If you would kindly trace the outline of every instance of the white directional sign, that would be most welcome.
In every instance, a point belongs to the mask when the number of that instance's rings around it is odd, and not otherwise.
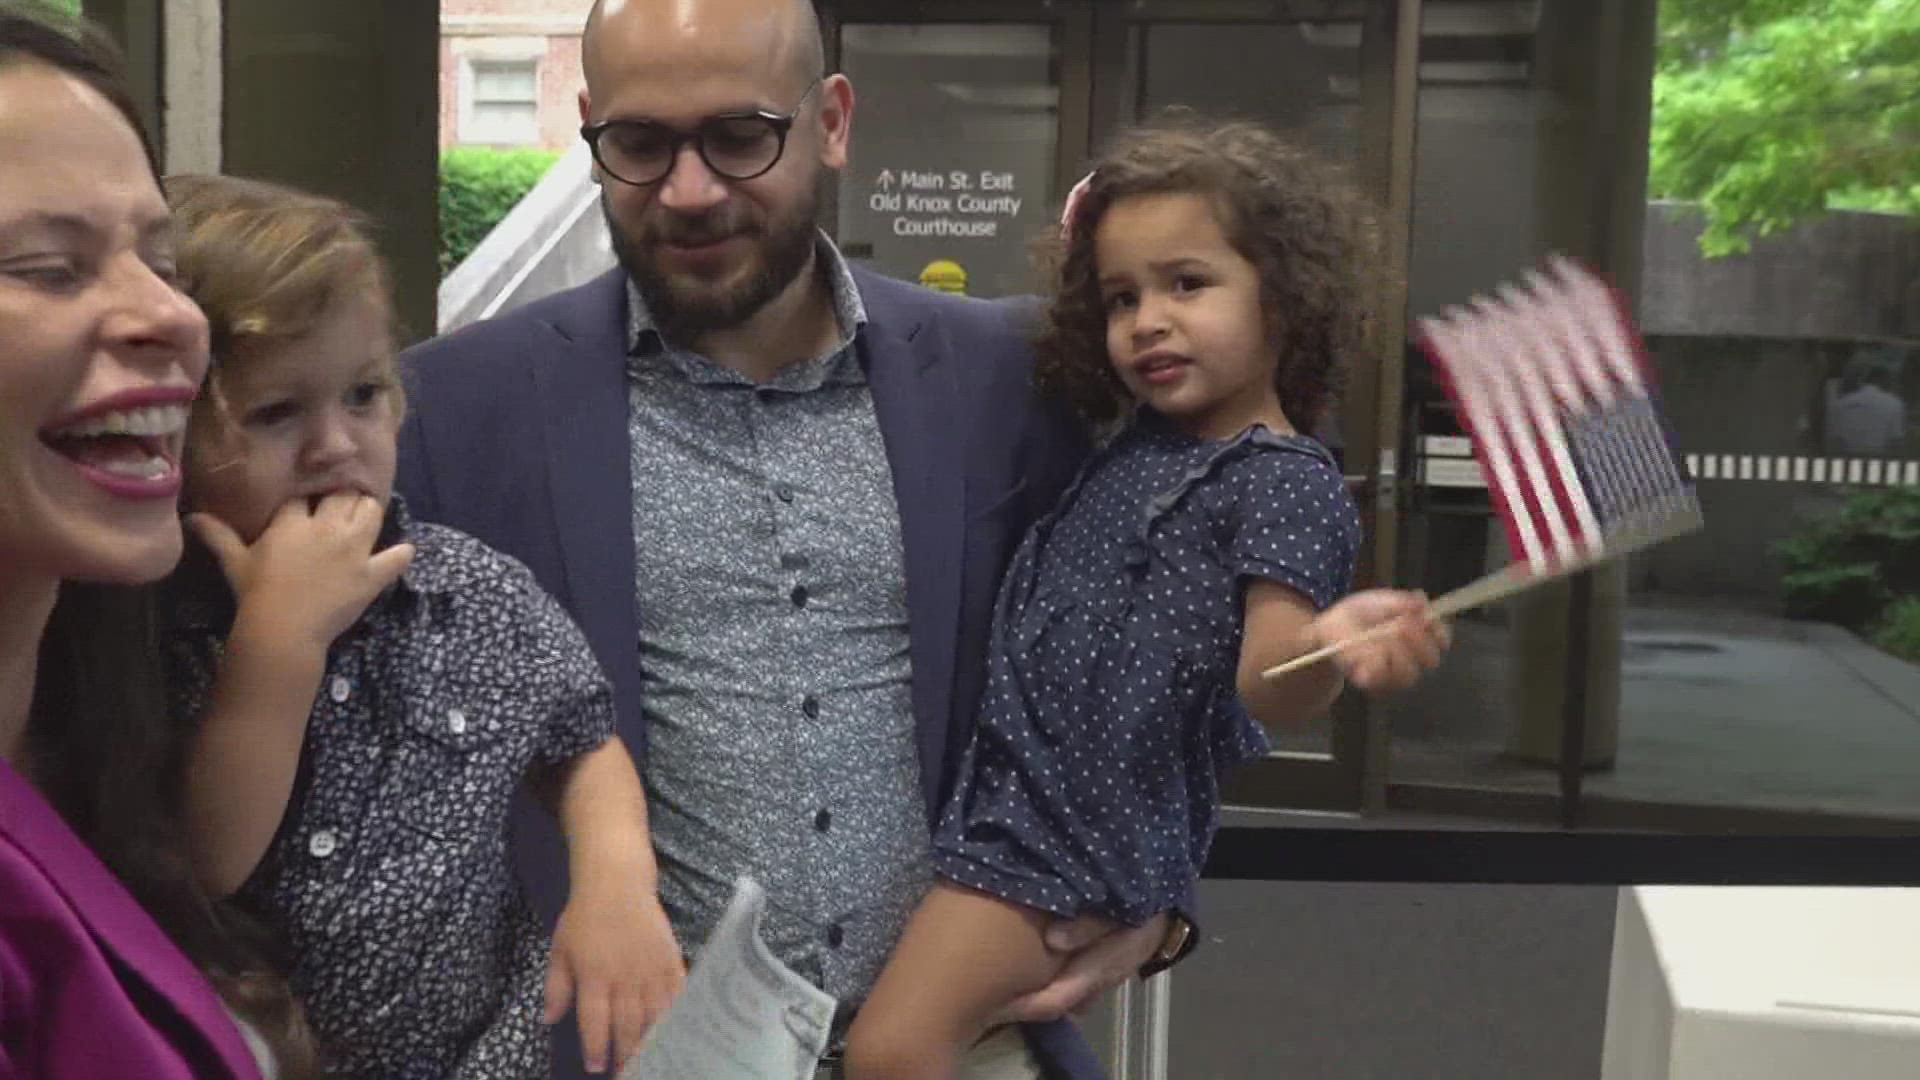
[[[867,207],[876,214],[890,215],[889,230],[893,236],[971,239],[992,239],[1002,235],[1001,228],[1018,215],[1024,202],[1013,172],[955,170],[944,172],[927,170],[884,168],[875,176]]]

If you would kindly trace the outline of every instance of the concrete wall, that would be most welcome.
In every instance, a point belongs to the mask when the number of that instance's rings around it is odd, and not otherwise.
[[[1750,253],[1715,259],[1702,259],[1695,244],[1701,222],[1698,209],[1686,205],[1660,202],[1650,205],[1645,227],[1645,259],[1639,309],[1643,326],[1650,334],[1806,339],[1920,339],[1920,229],[1911,218],[1869,213],[1832,212],[1756,243]]]
[[[1853,343],[1716,337],[1651,337],[1650,350],[1661,373],[1665,407],[1683,453],[1826,460],[1842,457],[1820,438],[1823,399],[1830,375],[1836,375],[1857,352]],[[1781,568],[1773,546],[1811,521],[1834,512],[1846,497],[1840,484],[1749,479],[1710,478],[1696,481],[1707,520],[1706,532],[1634,557],[1634,585],[1664,593],[1741,598],[1766,605],[1777,599]],[[1911,423],[1920,410],[1920,362],[1909,358],[1901,387]],[[1910,433],[1905,450],[1879,459],[1906,462],[1914,457],[1914,437]],[[1908,354],[1920,358],[1920,347]]]
[[[1640,305],[1642,326],[1662,381],[1665,404],[1682,452],[1799,457],[1832,455],[1835,444],[1823,436],[1825,392],[1850,361],[1876,345],[1900,365],[1891,389],[1906,402],[1910,419],[1920,412],[1920,231],[1910,219],[1878,214],[1831,213],[1755,244],[1750,254],[1708,260],[1698,254],[1699,213],[1689,206],[1661,203],[1649,207]],[[1636,557],[1632,573],[1635,586],[1670,593],[1744,598],[1761,604],[1776,600],[1781,568],[1773,546],[1812,520],[1834,512],[1845,496],[1837,485],[1714,478],[1698,484],[1708,523],[1706,532]],[[1912,436],[1885,460],[1910,460],[1916,451]]]

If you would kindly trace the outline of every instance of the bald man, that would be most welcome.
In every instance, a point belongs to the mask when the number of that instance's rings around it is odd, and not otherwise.
[[[846,163],[855,96],[848,78],[825,72],[819,27],[806,0],[607,0],[588,17],[580,108],[619,268],[598,280],[410,351],[411,409],[402,441],[399,486],[419,515],[464,529],[524,561],[579,620],[615,688],[621,731],[643,766],[663,905],[692,960],[742,874],[759,880],[773,901],[763,932],[781,959],[843,1002],[843,1023],[865,996],[930,878],[929,830],[972,729],[998,576],[1029,523],[1051,506],[1085,454],[1082,442],[1031,394],[1026,308],[925,290],[850,266],[817,224],[824,182]],[[1091,922],[1059,924],[1051,936],[1069,961],[1060,980],[1021,1003],[968,1065],[975,1080],[1102,1074],[1065,1015],[1149,964],[1170,963],[1190,936],[1185,921],[1164,918],[1114,934]],[[548,912],[558,911],[566,884],[562,843],[537,813],[525,818],[518,849],[531,892]],[[577,1039],[559,1039],[559,1077],[577,1076]]]

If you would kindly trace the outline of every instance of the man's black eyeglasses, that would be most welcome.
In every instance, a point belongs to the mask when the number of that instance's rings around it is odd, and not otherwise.
[[[683,145],[692,141],[703,161],[716,175],[733,180],[749,180],[769,172],[781,159],[790,130],[806,101],[821,84],[817,79],[803,94],[793,111],[784,115],[763,111],[709,117],[691,131],[682,132],[655,121],[615,119],[581,127],[581,134],[603,172],[620,181],[635,186],[654,184],[669,175]]]

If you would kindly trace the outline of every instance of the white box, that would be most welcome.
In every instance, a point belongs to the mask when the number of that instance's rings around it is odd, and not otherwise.
[[[1696,887],[1638,886],[1619,891],[1601,1080],[1913,1080],[1920,1075],[1920,890],[1817,887]]]

